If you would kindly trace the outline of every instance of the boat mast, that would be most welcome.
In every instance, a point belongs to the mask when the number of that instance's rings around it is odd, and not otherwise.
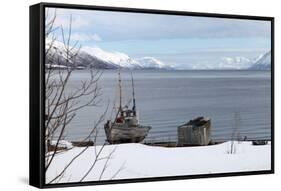
[[[135,115],[136,115],[136,109],[135,96],[134,86],[134,82],[132,72],[131,73],[131,78],[132,84],[132,88],[133,102],[133,108],[132,109]]]
[[[119,89],[119,97],[120,95],[119,100],[119,111],[122,112],[122,92],[121,77],[120,71],[120,67],[119,65],[118,75]]]

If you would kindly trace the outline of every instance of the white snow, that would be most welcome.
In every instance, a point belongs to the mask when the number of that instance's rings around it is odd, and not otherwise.
[[[143,57],[141,58],[136,59],[137,63],[138,61],[138,65],[139,65],[143,68],[159,68],[157,69],[166,68],[173,68],[173,67],[166,64],[165,64],[159,60],[153,57]]]
[[[112,52],[106,51],[98,47],[83,47],[82,50],[91,55],[103,61],[113,64],[117,65],[117,66],[129,68],[134,67],[139,64],[136,61],[132,59],[127,55],[123,53],[119,52]]]
[[[154,69],[180,69],[169,63],[164,63],[156,58],[147,56],[138,58],[134,58],[124,53],[117,51],[108,51],[96,46],[82,46],[81,52],[83,52],[99,60],[109,64],[116,65],[114,66],[130,69],[147,69],[145,68]],[[189,69],[200,70],[206,70],[210,69],[215,70],[228,70],[259,69],[263,70],[264,69],[269,69],[271,64],[271,51],[268,52],[261,55],[255,59],[251,59],[246,57],[240,56],[239,55],[231,57],[218,57],[218,61],[215,65],[211,64],[207,61],[194,64]],[[54,41],[53,44],[54,48],[50,51],[57,51],[62,57],[66,57],[65,53],[61,50],[65,49],[64,44],[58,41]],[[48,48],[50,43],[52,42],[51,39],[46,39],[46,48]]]
[[[56,68],[67,69],[67,66],[54,64],[50,65],[51,64],[46,64],[46,68]]]
[[[165,64],[157,59],[153,57],[149,57],[133,58],[129,57],[127,54],[115,51],[111,52],[110,51],[106,51],[98,47],[83,47],[82,50],[91,55],[105,62],[113,64],[121,67],[133,69],[136,68],[159,68],[157,69],[166,68],[172,68],[172,66],[169,66]]]
[[[271,51],[268,52],[264,54],[262,54],[256,59],[251,67],[252,69],[267,70],[271,69]]]
[[[129,144],[111,145],[105,146],[100,157],[106,157],[115,149],[108,163],[104,174],[100,177],[103,168],[106,163],[105,159],[98,161],[90,173],[83,181],[91,181],[100,180],[140,178],[185,175],[205,174],[231,172],[253,171],[264,170],[269,170],[271,165],[271,145],[254,146],[249,142],[235,142],[236,154],[229,154],[231,142],[227,142],[222,144],[200,147],[185,147],[169,148],[150,146],[134,143]],[[95,153],[101,149],[101,146],[93,147],[88,148],[65,172],[59,182],[75,182],[80,181],[83,176],[91,166],[95,159]],[[46,181],[47,183],[59,173],[77,153],[85,149],[82,147],[75,148],[57,155],[46,173]]]
[[[68,141],[64,140],[60,140],[58,144],[58,147],[61,147],[69,149],[73,147],[72,143]],[[51,142],[51,146],[52,144],[53,146],[57,144],[57,140],[52,140]]]
[[[223,57],[222,60],[217,67],[220,69],[246,69],[250,67],[252,65],[252,61],[249,59],[244,57],[238,56],[234,57]]]
[[[255,61],[253,61],[257,64],[259,63],[262,64],[266,64],[264,65],[272,63],[271,62],[271,51],[269,51],[264,54],[259,55]]]

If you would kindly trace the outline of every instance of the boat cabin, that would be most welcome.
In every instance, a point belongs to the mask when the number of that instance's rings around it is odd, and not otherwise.
[[[133,110],[128,110],[130,109],[122,111],[121,112],[121,116],[124,117],[132,117],[136,116],[136,112]]]
[[[136,111],[128,109],[129,110],[124,110],[119,113],[121,113],[119,117],[116,118],[116,123],[124,123],[124,121],[128,121],[132,119],[134,117],[136,117]]]

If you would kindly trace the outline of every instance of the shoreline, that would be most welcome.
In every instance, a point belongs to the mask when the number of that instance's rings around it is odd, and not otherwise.
[[[132,143],[113,145],[104,145],[100,158],[108,156],[111,153],[113,153],[107,165],[106,160],[100,160],[86,178],[85,181],[106,180],[111,180],[113,175],[119,170],[121,171],[113,179],[143,178],[152,177],[187,175],[235,172],[262,170],[266,170],[270,169],[271,163],[271,141],[267,145],[255,146],[249,141],[240,142],[234,141],[235,153],[230,153],[231,142],[230,141],[219,144],[195,147],[178,147],[170,148],[158,146],[150,146],[138,143]],[[60,182],[77,182],[89,168],[95,159],[95,153],[100,151],[103,146],[90,146],[66,171]],[[83,147],[75,147],[67,151],[62,152],[55,157],[52,164],[46,173],[46,181],[51,180],[75,155],[83,150]],[[100,179],[100,174],[105,164],[107,166],[107,170]]]

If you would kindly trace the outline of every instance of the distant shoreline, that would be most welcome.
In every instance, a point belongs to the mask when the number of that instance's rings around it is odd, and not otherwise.
[[[230,71],[234,72],[236,71],[238,72],[243,71],[260,72],[264,71],[265,72],[269,72],[272,70],[268,69],[259,70],[257,69],[255,70],[251,69],[131,69],[123,68],[120,70],[125,71],[200,71],[205,72],[212,71],[217,72]],[[119,69],[115,69],[111,68],[112,69],[107,68],[101,69],[103,68],[73,68],[73,71],[82,71],[97,70],[101,70],[108,71],[113,70],[111,71],[116,71]],[[67,68],[57,68],[55,67],[51,69],[57,70],[67,70]],[[51,68],[49,68],[46,67],[47,70]]]

